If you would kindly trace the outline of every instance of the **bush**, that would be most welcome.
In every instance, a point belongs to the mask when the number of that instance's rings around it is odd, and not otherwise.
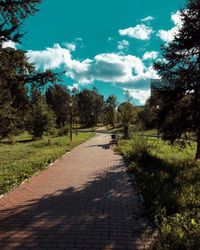
[[[63,127],[58,130],[58,135],[61,136],[68,135],[69,133],[69,129],[70,131],[69,126],[70,125],[64,125]]]
[[[173,215],[167,217],[165,216],[162,217],[162,221],[159,225],[160,231],[161,232],[159,241],[157,245],[157,249],[160,250],[165,250],[169,249],[182,250],[188,249],[189,250],[195,250],[199,249],[200,245],[200,213],[199,209],[195,208],[195,209],[185,211],[181,213],[177,213]]]

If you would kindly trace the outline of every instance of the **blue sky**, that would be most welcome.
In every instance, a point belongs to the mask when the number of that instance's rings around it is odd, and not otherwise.
[[[124,92],[128,90],[133,99],[134,105],[144,104],[149,95],[150,79],[158,77],[156,73],[152,68],[153,61],[160,59],[160,45],[169,42],[181,24],[181,20],[177,11],[185,6],[185,1],[181,0],[156,0],[152,1],[148,0],[56,0],[44,0],[42,4],[37,6],[40,11],[35,15],[27,19],[23,28],[27,33],[23,39],[21,47],[27,51],[27,55],[30,61],[35,64],[37,68],[41,70],[49,68],[56,71],[63,70],[67,71],[63,78],[63,83],[70,87],[74,86],[80,89],[85,87],[90,88],[96,86],[106,99],[108,95],[115,94],[119,102],[123,101],[125,97]]]

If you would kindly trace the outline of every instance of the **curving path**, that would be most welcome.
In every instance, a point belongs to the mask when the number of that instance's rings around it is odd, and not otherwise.
[[[95,137],[80,145],[64,156],[46,170],[35,176],[8,194],[0,200],[0,249],[64,249],[68,250],[79,249],[117,249],[125,250],[132,249],[149,249],[149,240],[143,236],[146,231],[147,223],[137,197],[136,192],[132,186],[121,156],[117,155],[108,145],[110,138],[109,134],[103,133],[98,133]]]

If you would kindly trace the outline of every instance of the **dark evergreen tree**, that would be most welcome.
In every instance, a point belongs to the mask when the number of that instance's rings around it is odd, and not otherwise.
[[[14,1],[8,0],[2,0],[0,3],[0,123],[2,124],[0,127],[0,137],[4,137],[18,129],[22,129],[24,125],[24,120],[28,106],[28,90],[31,84],[38,86],[42,86],[48,82],[56,80],[57,76],[50,71],[42,72],[37,72],[32,65],[28,63],[25,52],[21,50],[10,48],[6,48],[3,46],[5,41],[10,41],[19,42],[23,34],[20,30],[22,24],[25,18],[34,14],[37,10],[35,7],[41,0],[18,0]],[[10,126],[6,126],[9,122]]]
[[[39,91],[34,89],[32,92],[31,101],[28,118],[27,121],[27,130],[32,134],[34,138],[40,138],[42,137],[44,133],[48,133],[49,132],[55,127],[55,115],[51,108],[50,108],[46,102],[45,98]]]
[[[67,88],[65,86],[57,84],[54,85],[49,87],[46,92],[46,100],[49,106],[51,107],[54,112],[56,116],[56,123],[58,127],[59,128],[63,127],[66,123],[69,123],[70,115],[69,109],[70,95]]]
[[[79,114],[81,121],[82,125],[86,127],[90,127],[96,125],[98,121],[98,119],[100,115],[103,110],[104,101],[103,98],[96,90],[92,90],[84,89],[78,95],[78,100]]]
[[[180,28],[173,41],[162,47],[162,53],[165,60],[155,63],[155,68],[163,79],[165,85],[159,92],[164,105],[160,111],[162,118],[162,130],[164,134],[164,138],[169,139],[174,143],[178,138],[182,142],[184,138],[187,138],[188,132],[195,132],[197,135],[197,144],[196,159],[200,159],[200,34],[200,0],[189,0],[184,10],[181,11],[182,26]]]
[[[144,107],[145,108],[141,110],[138,115],[139,121],[144,129],[153,129],[158,128],[159,124],[160,122],[161,124],[161,116],[160,118],[161,113],[160,110],[163,109],[163,104],[161,99],[160,99],[158,94],[153,94],[147,101]]]
[[[12,41],[16,42],[20,42],[20,40],[24,33],[20,30],[21,27],[25,19],[29,16],[34,14],[38,11],[36,7],[37,4],[41,2],[41,0],[1,0],[0,3],[0,44],[2,45],[3,42],[11,40]]]

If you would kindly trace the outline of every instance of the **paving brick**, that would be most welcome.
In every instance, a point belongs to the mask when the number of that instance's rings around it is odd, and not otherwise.
[[[0,200],[0,249],[58,249],[91,249],[95,250],[116,249],[124,250],[133,249],[141,249],[149,239],[142,240],[142,236],[148,225],[148,221],[144,217],[144,213],[136,195],[136,191],[133,186],[127,173],[122,158],[114,152],[111,147],[105,147],[109,144],[110,137],[108,134],[99,132],[96,137],[92,138],[83,144],[74,149],[69,153],[57,161],[47,169],[15,189]]]

